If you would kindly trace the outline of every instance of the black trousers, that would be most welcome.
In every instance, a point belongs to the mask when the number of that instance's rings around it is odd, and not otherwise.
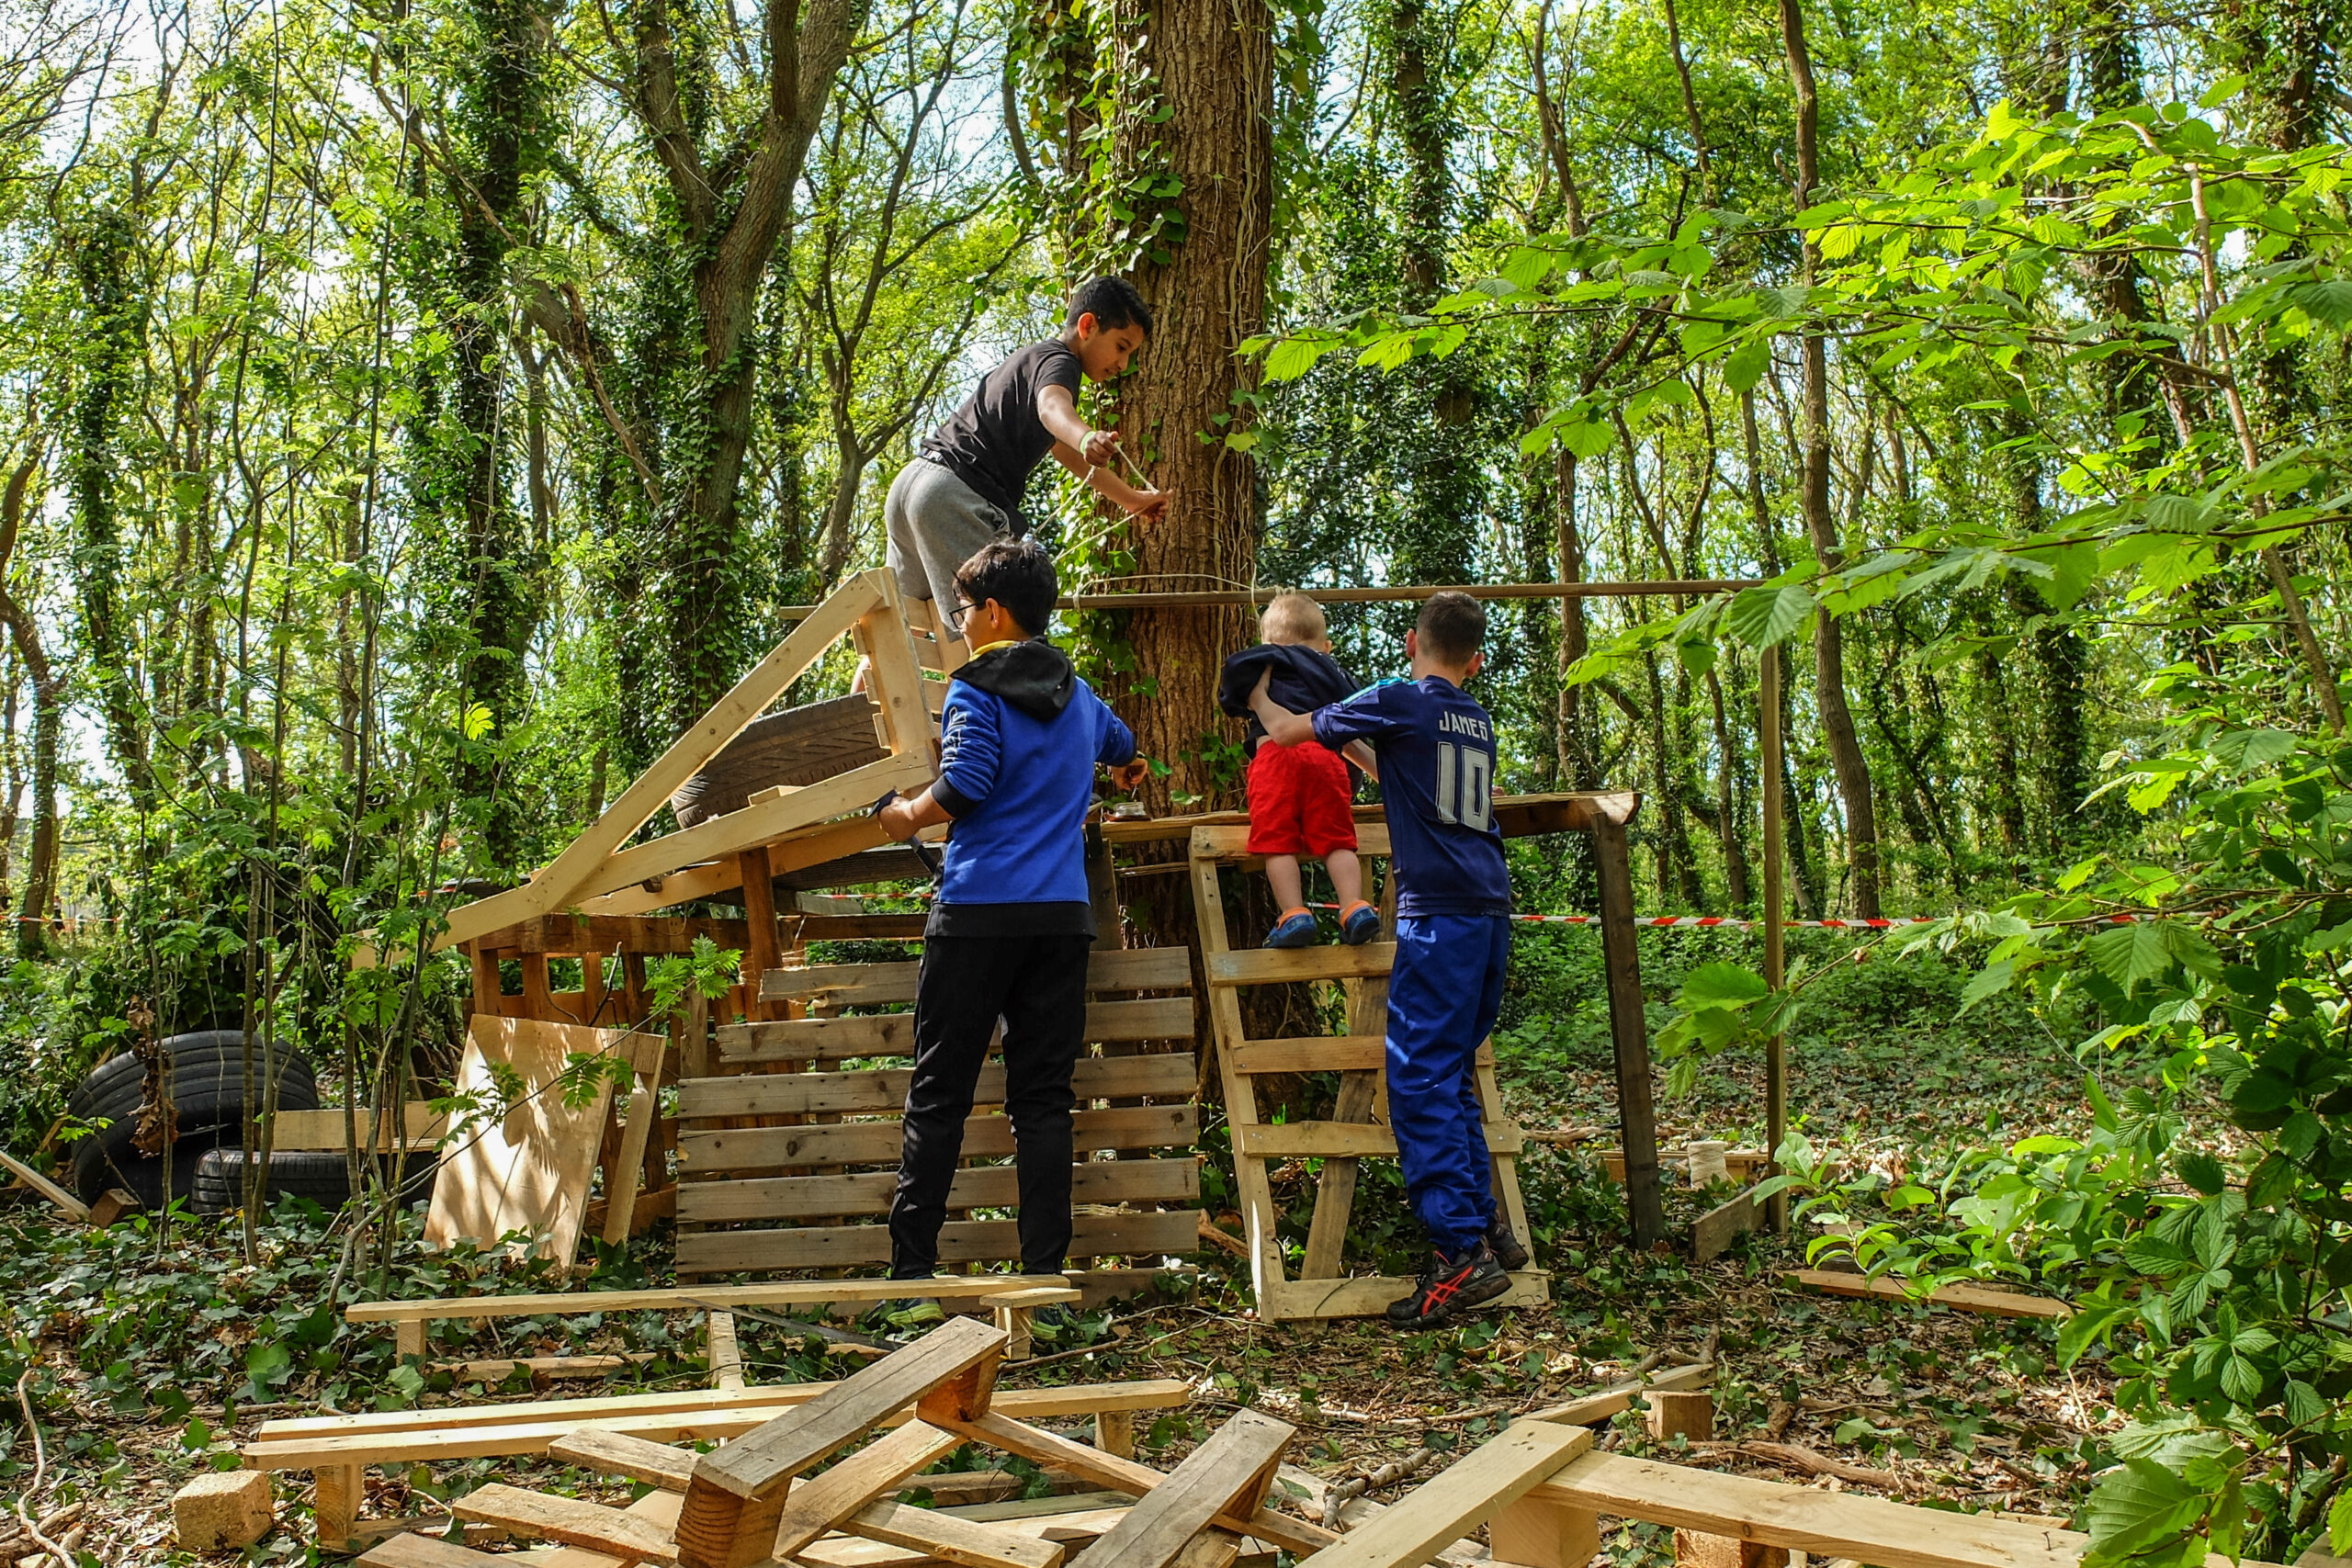
[[[982,937],[930,935],[922,960],[915,1015],[916,1062],[904,1111],[901,1166],[890,1216],[893,1278],[928,1278],[935,1267],[948,1194],[961,1157],[965,1122],[997,1022],[1002,1018],[1007,1080],[1005,1109],[1012,1125],[1018,1175],[1020,1238],[1023,1272],[1050,1275],[1063,1269],[1071,1235],[1072,1071],[1083,1046],[1086,978],[1092,939],[1083,935]]]

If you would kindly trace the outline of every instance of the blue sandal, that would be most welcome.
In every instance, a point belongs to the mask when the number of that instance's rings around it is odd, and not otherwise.
[[[1273,927],[1265,940],[1264,946],[1271,948],[1301,948],[1317,943],[1319,932],[1316,919],[1311,911],[1302,908],[1289,913]]]

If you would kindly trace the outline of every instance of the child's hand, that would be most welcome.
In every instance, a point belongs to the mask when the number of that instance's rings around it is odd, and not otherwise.
[[[1114,787],[1121,790],[1132,792],[1149,775],[1150,768],[1149,761],[1139,755],[1126,763],[1107,769]]]
[[[1156,522],[1162,517],[1172,496],[1172,491],[1159,490],[1135,491],[1135,502],[1127,509],[1135,515]]]
[[[882,808],[876,817],[876,821],[887,836],[895,841],[903,842],[912,840],[918,829],[918,824],[913,820],[910,802],[902,795]]]
[[[1080,447],[1080,454],[1088,463],[1100,466],[1111,463],[1118,451],[1118,437],[1114,432],[1102,429],[1091,429],[1088,433]]]

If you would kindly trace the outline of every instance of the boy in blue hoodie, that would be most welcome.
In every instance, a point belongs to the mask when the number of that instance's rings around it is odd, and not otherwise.
[[[1019,1182],[1019,1228],[1024,1273],[1058,1274],[1071,1236],[1072,1071],[1083,1046],[1086,978],[1095,927],[1083,869],[1083,820],[1093,798],[1096,764],[1107,764],[1120,787],[1131,787],[1146,772],[1130,730],[1092,692],[1062,652],[1041,639],[1059,592],[1052,558],[1033,540],[991,542],[967,559],[954,577],[961,624],[974,657],[954,672],[944,709],[941,776],[921,795],[891,802],[879,816],[886,832],[903,841],[924,827],[951,822],[939,894],[926,926],[915,1010],[916,1059],[904,1111],[901,1169],[889,1219],[892,1279],[929,1279],[978,1077],[1000,1017]]]

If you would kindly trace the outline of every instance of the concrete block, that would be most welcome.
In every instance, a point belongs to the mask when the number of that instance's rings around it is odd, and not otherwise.
[[[195,1477],[175,1495],[173,1505],[178,1541],[184,1551],[208,1552],[245,1546],[260,1540],[273,1529],[274,1512],[270,1475],[264,1471],[210,1472]]]

